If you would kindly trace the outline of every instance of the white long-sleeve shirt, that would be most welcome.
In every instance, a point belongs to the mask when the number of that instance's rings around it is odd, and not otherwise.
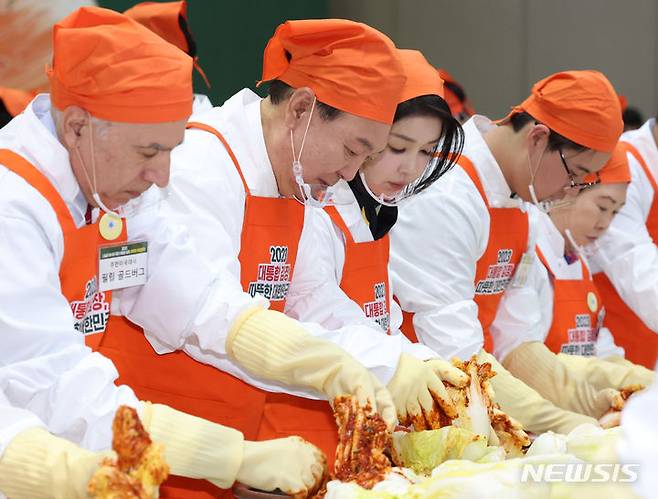
[[[545,342],[552,325],[554,301],[554,291],[552,281],[547,272],[539,275],[543,281],[538,287],[510,288],[501,301],[499,312],[491,327],[495,340],[495,356],[502,361],[510,352],[523,343],[534,341]],[[548,215],[539,212],[536,218],[538,229],[537,244],[557,279],[578,280],[583,279],[582,261],[578,260],[569,264],[564,257],[565,242],[562,236]],[[615,355],[625,356],[623,348],[616,346],[611,332],[605,327],[601,327],[596,343],[596,355],[603,358]],[[529,328],[527,315],[537,322]],[[513,314],[520,319],[514,322],[508,318]]]
[[[604,271],[621,297],[647,327],[658,333],[658,248],[648,232],[646,225],[647,219],[656,194],[645,172],[633,155],[629,153],[628,158],[632,179],[627,192],[626,203],[614,218],[608,231],[599,239],[596,251],[590,260],[594,272]],[[623,133],[621,140],[631,143],[639,152],[647,164],[654,178],[658,180],[658,150],[653,134],[656,119],[650,119],[641,128]]]
[[[489,236],[490,216],[484,201],[467,173],[461,168],[454,168],[431,186],[413,198],[399,210],[398,220],[391,232],[391,260],[390,267],[394,290],[403,310],[414,312],[414,327],[419,340],[444,357],[468,358],[481,350],[484,341],[482,327],[478,319],[478,307],[474,300],[475,292],[474,285],[477,262],[486,250]],[[494,126],[485,116],[475,116],[464,125],[465,137],[464,155],[472,161],[480,177],[489,204],[494,207],[516,207],[529,211],[529,255],[534,253],[537,210],[511,196],[511,192],[497,163],[482,136]],[[532,327],[536,324],[534,308],[525,308],[523,314],[514,311],[498,321],[511,321],[510,327]],[[517,292],[521,295],[526,288],[540,285],[545,268],[533,257],[524,283]],[[531,301],[533,293],[527,293]]]
[[[285,313],[304,322],[313,322],[331,330],[344,328],[347,333],[352,332],[356,341],[361,341],[368,345],[380,345],[372,354],[389,361],[388,372],[394,374],[400,353],[404,352],[425,361],[438,355],[424,345],[411,343],[399,330],[402,320],[401,308],[393,299],[390,281],[388,286],[391,335],[387,335],[377,323],[367,317],[360,305],[350,299],[340,287],[345,263],[346,239],[341,229],[335,225],[326,212],[318,209],[315,215],[307,224],[302,236],[302,245],[310,244],[306,240],[316,236],[313,252],[305,251],[298,254],[297,262],[286,305]],[[373,242],[373,236],[361,213],[361,209],[347,182],[341,180],[334,188],[337,209],[356,243]],[[384,358],[380,357],[382,348],[388,351]],[[369,353],[362,361],[371,362]]]

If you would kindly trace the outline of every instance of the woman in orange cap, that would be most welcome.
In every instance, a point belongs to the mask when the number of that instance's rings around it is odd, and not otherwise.
[[[534,237],[537,213],[535,209],[528,210],[523,201],[543,201],[564,196],[565,188],[578,187],[585,175],[601,169],[615,146],[623,128],[617,95],[606,77],[594,71],[570,71],[549,76],[534,85],[530,96],[498,125],[481,116],[475,116],[464,125],[466,139],[459,165],[438,183],[400,209],[399,219],[391,233],[391,271],[395,293],[403,310],[408,313],[403,329],[413,340],[419,340],[443,356],[466,358],[476,354],[493,363],[498,374],[492,381],[501,407],[531,431],[567,431],[583,422],[594,422],[590,418],[559,409],[513,377],[489,354],[494,346],[489,329],[495,317],[501,297],[510,283],[518,287],[539,285],[541,267],[534,257]]]
[[[607,228],[615,215],[625,202],[630,175],[624,147],[619,142],[610,160],[598,175],[599,182],[581,191],[574,200],[554,206],[550,212],[550,217],[542,214],[539,219],[537,246],[537,256],[547,271],[547,285],[536,288],[534,297],[531,288],[512,288],[505,293],[498,314],[491,327],[496,355],[510,372],[559,406],[576,409],[571,399],[590,397],[585,388],[575,393],[573,380],[583,380],[595,390],[616,389],[635,384],[648,385],[653,381],[653,374],[640,366],[623,366],[602,360],[615,355],[623,355],[623,350],[616,347],[612,334],[605,325],[605,305],[591,277],[586,255]],[[510,320],[510,314],[527,316],[526,320]],[[593,175],[587,179],[593,183],[598,179]]]
[[[606,321],[615,335],[615,339],[625,350],[626,359],[654,370],[658,360],[658,255],[658,177],[658,132],[653,117],[638,129],[625,132],[621,137],[626,146],[632,180],[628,189],[627,202],[613,222],[608,232],[601,237],[590,259],[593,265],[594,279],[606,305]]]
[[[603,326],[604,312],[601,298],[592,281],[586,254],[589,249],[607,229],[614,217],[625,203],[627,190],[630,179],[630,171],[623,146],[618,143],[610,160],[598,175],[599,182],[594,184],[597,179],[593,174],[589,179],[594,185],[582,190],[573,201],[551,209],[548,217],[540,217],[542,224],[537,243],[537,256],[547,269],[553,292],[553,305],[552,324],[545,342],[551,351],[570,355],[606,357],[620,353],[609,330]],[[579,329],[570,336],[569,330]]]
[[[148,202],[168,181],[171,150],[182,141],[192,106],[192,58],[132,20],[111,10],[90,7],[79,9],[55,25],[53,32],[54,60],[49,72],[52,93],[37,96],[25,111],[0,130],[0,286],[0,328],[3,332],[0,353],[1,432],[0,439],[0,490],[11,497],[86,497],[86,484],[102,456],[82,449],[100,450],[110,448],[112,419],[119,404],[136,407],[153,440],[164,442],[172,474],[207,479],[226,489],[237,480],[260,489],[305,493],[318,486],[325,468],[324,457],[317,448],[299,438],[250,443],[240,431],[139,399],[128,386],[116,386],[117,368],[105,357],[84,345],[98,348],[119,318],[109,311],[167,308],[166,321],[187,324],[203,292],[215,297],[211,284],[217,281],[209,266],[197,259],[195,249],[179,228],[175,239],[167,232],[173,226],[155,215]],[[127,220],[111,211],[126,213],[139,204],[145,211]],[[178,291],[178,265],[190,279],[189,285]],[[348,376],[369,376],[365,369],[351,369]],[[163,285],[162,274],[175,278],[175,285]],[[166,361],[158,366],[158,376],[166,376]],[[340,380],[341,368],[332,373]]]
[[[627,193],[631,178],[631,174],[627,156],[628,145],[621,141],[607,166],[601,171],[599,184],[581,192],[573,205],[567,207],[567,213],[562,213],[558,210],[550,213],[556,228],[566,237],[565,256],[576,253],[581,262],[586,254],[590,256],[599,248],[599,239],[607,230],[627,201]],[[583,374],[594,386],[618,388],[633,384],[650,385],[655,377],[655,372],[626,360],[624,348],[614,344],[618,335],[615,329],[610,330],[606,319],[608,308],[599,290],[590,290],[596,295],[599,312],[596,318],[601,322],[595,346],[595,357],[587,357],[568,355],[560,355],[561,359],[572,369],[586,369]],[[614,368],[609,365],[614,362],[620,366]],[[583,266],[583,273],[591,271]],[[599,362],[598,359],[604,359],[610,362]],[[538,247],[542,247],[540,238]]]

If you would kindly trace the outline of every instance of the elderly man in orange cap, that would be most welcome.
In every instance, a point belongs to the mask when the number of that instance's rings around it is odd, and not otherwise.
[[[126,323],[124,328],[110,331],[100,348],[118,364],[121,377],[143,397],[164,401],[200,416],[237,427],[250,439],[298,434],[321,447],[332,459],[338,441],[329,402],[342,392],[356,393],[360,402],[378,411],[391,427],[396,419],[390,396],[383,386],[393,375],[402,350],[410,344],[399,337],[383,340],[380,332],[366,326],[347,332],[328,331],[314,324],[302,324],[282,314],[298,253],[313,252],[314,238],[306,247],[299,244],[303,227],[316,214],[314,207],[330,196],[330,186],[340,179],[352,179],[366,157],[383,150],[405,78],[394,46],[388,38],[366,25],[344,20],[289,21],[279,27],[265,49],[262,81],[270,81],[268,98],[262,99],[250,90],[242,90],[220,107],[192,117],[184,144],[173,152],[171,193],[164,206],[170,220],[185,223],[198,245],[198,257],[209,261],[224,283],[213,297],[213,310],[200,309],[194,323],[183,329],[163,314],[160,327],[141,330]],[[143,309],[143,317],[130,316],[143,326],[162,311]],[[319,339],[327,338],[345,347],[360,363],[334,345],[330,347]],[[378,376],[363,377],[357,366],[363,364]],[[166,358],[167,379],[156,373]],[[345,378],[337,369],[338,364],[351,375]],[[181,267],[179,276],[184,279],[187,271]],[[362,338],[355,349],[354,337]]]
[[[510,311],[499,305],[506,289],[514,291],[540,287],[545,283],[545,271],[534,255],[538,210],[527,202],[540,203],[565,196],[565,188],[573,191],[583,186],[583,176],[597,172],[604,166],[616,144],[623,128],[617,95],[605,76],[595,71],[571,71],[552,75],[535,84],[529,97],[498,125],[481,116],[474,116],[464,126],[466,141],[459,167],[401,210],[398,222],[391,233],[391,272],[396,295],[403,310],[408,312],[403,328],[410,338],[426,344],[445,357],[457,356],[464,359],[479,353],[481,359],[492,362],[497,375],[492,381],[500,406],[533,433],[549,430],[565,432],[584,422],[596,423],[595,419],[558,407],[510,375],[489,352],[508,363],[527,354],[527,348],[511,349],[491,325],[495,318],[498,329],[531,327],[538,307],[529,301]],[[580,383],[584,397],[568,401],[580,411],[598,418],[610,407],[612,392],[598,392]],[[531,352],[547,363],[557,361],[542,343],[543,350]]]
[[[37,96],[25,111],[0,131],[0,286],[0,328],[4,334],[0,354],[0,491],[11,497],[86,497],[86,483],[102,456],[76,446],[73,442],[93,451],[110,448],[112,420],[118,404],[134,406],[154,440],[164,442],[172,474],[211,480],[220,487],[230,487],[236,479],[255,488],[300,493],[310,493],[319,483],[325,469],[324,458],[318,449],[297,437],[263,442],[248,442],[239,431],[174,410],[166,405],[140,401],[128,386],[116,386],[117,370],[111,361],[85,346],[85,341],[96,349],[102,342],[104,330],[119,319],[110,316],[110,309],[138,309],[148,302],[151,307],[166,306],[178,322],[187,323],[190,318],[174,316],[182,305],[185,314],[194,313],[203,293],[213,297],[221,293],[210,284],[219,280],[210,267],[197,261],[194,247],[180,230],[174,238],[166,233],[170,225],[154,215],[159,189],[168,183],[171,151],[183,140],[185,124],[192,110],[192,58],[126,16],[105,9],[81,8],[54,26],[54,58],[49,74],[52,93]],[[194,284],[190,296],[162,286],[160,276],[176,265],[182,266]],[[350,393],[352,376],[367,377],[367,372],[352,361],[352,368],[344,372],[335,364],[332,373],[337,383],[348,376],[336,393]],[[141,213],[127,220],[114,211]],[[158,366],[162,376],[167,372],[166,362]]]

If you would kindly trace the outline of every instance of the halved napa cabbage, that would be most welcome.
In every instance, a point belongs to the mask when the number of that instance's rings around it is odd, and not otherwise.
[[[447,426],[437,430],[417,432],[397,432],[393,434],[394,460],[397,465],[411,468],[415,473],[427,475],[440,464],[451,459],[462,459],[472,461],[484,460],[488,462],[503,460],[505,456],[504,450],[497,447],[488,447],[486,437],[465,429],[454,426]]]

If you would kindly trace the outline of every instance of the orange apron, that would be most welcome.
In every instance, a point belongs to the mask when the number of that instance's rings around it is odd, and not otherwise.
[[[349,229],[337,209],[333,205],[325,208],[333,222],[343,233],[345,238],[345,257],[340,287],[350,299],[358,304],[363,310],[366,316],[379,324],[385,332],[390,333],[390,301],[388,289],[389,234],[375,241],[355,242]]]
[[[214,367],[198,362],[182,351],[160,355],[155,352],[139,327],[122,317],[111,316],[109,328],[98,351],[113,360],[120,374],[117,383],[129,385],[142,400],[166,404],[177,409],[236,429],[242,432],[247,440],[263,440],[294,435],[299,435],[315,444],[325,452],[332,463],[338,441],[335,423],[330,405],[325,401],[312,400],[285,394],[277,394],[258,389]],[[189,123],[187,128],[198,128],[214,134],[222,142],[240,175],[246,194],[246,200],[239,258],[241,271],[241,283],[246,292],[261,294],[271,299],[271,309],[283,311],[292,274],[304,218],[304,206],[293,199],[259,197],[251,195],[236,158],[223,136],[211,127],[200,123]],[[232,497],[231,492],[214,487],[207,481],[173,477],[161,488],[161,497]]]
[[[647,327],[644,323],[628,306],[619,295],[613,285],[603,271],[594,275],[594,281],[602,296],[606,309],[606,324],[613,333],[616,343],[625,349],[625,357],[632,362],[654,370],[658,356],[658,334]],[[642,156],[635,147],[627,143],[623,143],[627,151],[631,153],[642,167],[650,182],[654,191],[654,199],[646,223],[647,229],[655,244],[658,244],[658,204],[655,199],[658,194],[658,185]]]
[[[602,305],[602,301],[585,263],[581,259],[582,273],[582,279],[557,279],[541,250],[537,247],[537,255],[549,273],[553,284],[553,319],[551,327],[545,341],[546,346],[555,353],[588,356],[596,355],[596,341],[605,316],[605,310]]]
[[[515,270],[527,248],[528,242],[528,217],[526,213],[517,208],[494,208],[489,206],[482,183],[472,162],[466,156],[460,156],[458,163],[470,177],[484,201],[490,216],[490,223],[488,244],[484,253],[477,262],[475,280],[475,293],[474,300],[478,306],[478,318],[483,328],[484,340],[484,349],[490,353],[493,348],[493,342],[490,332],[490,326],[495,318],[499,303],[507,286],[511,280]],[[413,328],[413,314],[404,312],[401,330],[411,341],[418,342],[417,337]]]
[[[74,327],[84,334],[86,343],[92,348],[99,344],[107,326],[110,314],[111,291],[100,292],[97,285],[98,247],[119,244],[127,240],[126,225],[124,223],[121,235],[116,239],[110,242],[101,237],[98,226],[100,218],[93,224],[86,225],[78,229],[66,204],[49,180],[34,166],[21,156],[4,148],[0,153],[0,163],[22,178],[39,192],[50,204],[55,212],[63,234],[64,252],[60,267],[59,275],[62,293],[69,302],[74,318]]]

